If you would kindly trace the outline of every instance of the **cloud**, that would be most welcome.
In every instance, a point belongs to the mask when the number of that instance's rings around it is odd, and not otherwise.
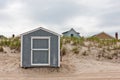
[[[74,2],[75,1],[69,0],[71,1],[65,0],[67,1],[63,0],[55,0],[51,1],[49,0],[43,1],[37,0],[33,2],[31,1],[25,3],[27,4],[26,8],[28,15],[32,18],[30,19],[34,20],[38,22],[41,22],[47,24],[64,24],[66,20],[70,19],[75,16],[82,14],[83,14],[83,12],[84,10],[82,5],[79,5]]]
[[[3,9],[4,8],[8,5],[9,1],[10,0],[0,0],[0,9]]]
[[[113,33],[120,30],[119,25],[120,27],[120,0],[78,0],[33,0],[0,0],[0,28],[1,34],[6,33],[6,32],[19,34],[32,29],[36,28],[40,26],[43,26],[47,28],[55,31],[59,33],[61,33],[65,31],[66,30],[68,30],[73,27],[76,30],[81,33],[86,33],[88,34],[95,33],[103,31],[111,33]]]

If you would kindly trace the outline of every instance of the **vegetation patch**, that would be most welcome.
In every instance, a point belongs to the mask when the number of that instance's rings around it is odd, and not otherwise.
[[[78,47],[73,48],[72,50],[75,54],[79,54],[79,50]]]
[[[61,54],[62,56],[66,55],[67,50],[64,46],[61,50]]]
[[[88,55],[87,51],[85,51],[81,54],[84,56],[88,56]]]
[[[20,51],[20,45],[21,47],[20,38],[18,37],[14,37],[16,38],[2,38],[0,41],[0,46],[4,46],[7,47],[5,46],[12,48],[10,49],[14,49]]]
[[[0,46],[0,52],[3,52],[4,50],[2,46]]]

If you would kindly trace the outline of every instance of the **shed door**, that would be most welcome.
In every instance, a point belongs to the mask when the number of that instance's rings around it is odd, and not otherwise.
[[[38,65],[43,66],[41,65],[45,66],[50,65],[50,37],[32,37],[31,40],[31,65]]]

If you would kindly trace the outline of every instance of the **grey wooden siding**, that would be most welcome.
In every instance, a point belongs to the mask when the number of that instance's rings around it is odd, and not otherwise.
[[[80,35],[73,31],[69,31],[69,32],[62,34],[65,36],[69,36],[70,38],[72,33],[74,37],[80,37]]]
[[[53,34],[40,29],[40,30],[35,31],[31,33],[24,35],[23,36],[23,42],[22,46],[23,44],[22,51],[23,51],[22,54],[23,55],[22,58],[22,66],[25,67],[31,67],[31,37],[34,36],[40,36],[38,37],[46,36],[50,36],[50,50],[51,48],[50,53],[50,66],[53,67],[57,67],[58,65],[58,36]],[[35,48],[40,47],[42,47],[40,45],[38,46],[34,45]],[[44,60],[41,61],[45,62],[46,60],[43,59],[45,58],[40,58]],[[43,45],[47,43],[45,43],[43,42]],[[45,45],[44,47],[49,47]],[[37,58],[39,57],[33,56]],[[41,56],[43,57],[46,55]],[[36,41],[35,44],[37,44]],[[37,62],[37,61],[38,60],[34,61]],[[38,43],[41,44],[42,44],[42,43]]]

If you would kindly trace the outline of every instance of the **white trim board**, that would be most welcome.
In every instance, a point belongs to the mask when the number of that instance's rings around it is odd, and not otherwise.
[[[60,36],[58,36],[58,67],[60,67]]]
[[[33,37],[32,35],[31,40],[31,65],[38,66],[50,66],[50,37],[45,37],[47,36],[41,37],[35,37],[37,36]],[[41,63],[37,64],[34,64],[33,61],[33,50],[45,50],[46,51],[47,50],[48,52],[48,64],[39,64]],[[48,39],[48,49],[38,49],[33,49],[33,39]]]
[[[61,35],[57,33],[50,30],[46,29],[42,27],[40,27],[35,29],[34,29],[30,31],[26,32],[20,35],[25,35],[31,33],[35,31],[40,30],[40,29],[53,34],[59,36]]]
[[[20,66],[23,67],[23,57],[22,59],[23,55],[22,52],[23,54],[23,48],[22,50],[23,46],[23,36],[21,36],[21,57],[20,55],[21,61],[20,59],[21,63]]]

